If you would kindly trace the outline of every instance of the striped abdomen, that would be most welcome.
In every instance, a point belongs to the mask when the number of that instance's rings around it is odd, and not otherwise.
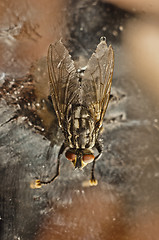
[[[68,144],[70,148],[83,149],[88,148],[92,148],[95,144],[96,137],[95,134],[95,125],[90,113],[87,109],[87,108],[81,105],[77,105],[79,106],[72,106],[72,107],[69,112],[67,118],[67,136],[64,137],[67,137]]]

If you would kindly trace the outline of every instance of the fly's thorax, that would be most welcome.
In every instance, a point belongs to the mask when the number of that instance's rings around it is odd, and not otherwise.
[[[95,145],[96,136],[95,127],[95,123],[92,117],[91,118],[91,114],[87,108],[81,105],[75,105],[77,106],[72,106],[72,107],[68,113],[67,120],[67,137],[65,136],[67,139],[69,147],[72,148],[80,149],[91,148]]]

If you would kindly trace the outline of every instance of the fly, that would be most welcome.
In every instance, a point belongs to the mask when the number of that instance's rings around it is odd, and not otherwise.
[[[64,152],[67,159],[72,162],[75,168],[84,168],[87,164],[92,162],[90,185],[98,185],[94,175],[95,162],[99,159],[102,153],[102,145],[99,140],[103,120],[108,104],[110,95],[114,64],[114,53],[111,45],[107,46],[106,39],[105,37],[101,37],[100,42],[97,46],[96,50],[90,58],[86,67],[80,70],[76,70],[74,63],[68,51],[60,40],[56,43],[49,46],[47,59],[49,76],[50,92],[54,108],[57,116],[58,122],[64,136],[64,141],[59,151],[57,161],[56,173],[54,177],[48,181],[44,181],[36,180],[35,185],[37,188],[44,184],[47,184],[53,182],[59,174],[60,162],[60,158]],[[95,157],[92,148],[97,148],[98,153]]]

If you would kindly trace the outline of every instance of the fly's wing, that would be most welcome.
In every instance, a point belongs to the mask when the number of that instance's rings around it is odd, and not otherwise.
[[[65,116],[68,108],[70,104],[77,103],[79,100],[79,83],[74,65],[74,63],[70,56],[68,51],[60,40],[56,43],[49,46],[48,53],[48,59],[47,57],[48,65],[49,79],[50,87],[50,91],[54,107],[59,123],[60,127],[64,127]]]
[[[106,43],[106,38],[102,37],[100,42],[97,47],[96,51],[92,55],[88,62],[86,70],[85,69],[84,75],[82,79],[82,84],[81,82],[82,88],[83,104],[87,106],[88,107],[95,122],[99,124],[98,126],[101,126],[106,110],[108,105],[111,87],[112,79],[114,64],[114,53],[112,48],[110,44],[109,48]]]

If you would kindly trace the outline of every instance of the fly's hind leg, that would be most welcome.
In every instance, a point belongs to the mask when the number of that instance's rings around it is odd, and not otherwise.
[[[94,175],[95,163],[101,156],[102,154],[102,149],[103,151],[102,146],[102,144],[98,141],[97,140],[95,146],[98,151],[98,155],[94,158],[92,166],[91,173],[90,185],[92,186],[96,186],[98,183],[98,181],[96,180]]]
[[[48,184],[52,182],[58,177],[59,173],[60,163],[60,159],[62,155],[66,148],[65,143],[63,143],[59,151],[58,156],[56,168],[56,173],[49,181],[45,181],[37,180],[33,182],[35,183],[31,183],[31,188],[39,188],[43,185],[44,185]],[[49,155],[51,144],[48,150],[47,157],[49,157]]]

